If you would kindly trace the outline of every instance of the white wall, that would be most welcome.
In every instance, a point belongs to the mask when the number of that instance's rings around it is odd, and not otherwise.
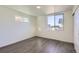
[[[0,47],[2,47],[16,42],[29,38],[35,36],[35,26],[34,28],[35,24],[36,23],[34,23],[36,18],[34,16],[30,16],[22,13],[15,10],[10,9],[5,7],[0,6]],[[29,19],[29,23],[20,23],[22,22],[18,23],[15,21],[15,16],[28,17]]]
[[[76,52],[78,52],[79,54],[79,6],[76,6],[78,7],[74,9],[76,9],[74,13],[75,13],[74,16],[74,44]]]
[[[38,32],[37,35],[38,36],[48,38],[54,39],[67,42],[73,42],[73,22],[72,11],[71,10],[69,11],[65,11],[64,14],[64,30],[62,31],[52,31],[48,30],[47,20],[46,16],[38,16],[37,18],[37,22],[39,23],[37,23],[39,31],[36,32]]]

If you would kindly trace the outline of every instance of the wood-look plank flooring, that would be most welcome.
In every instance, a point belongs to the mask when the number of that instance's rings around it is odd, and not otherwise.
[[[74,46],[72,43],[68,43],[55,40],[49,39],[38,37],[34,37],[29,39],[13,44],[2,48],[0,48],[0,53],[75,53]]]

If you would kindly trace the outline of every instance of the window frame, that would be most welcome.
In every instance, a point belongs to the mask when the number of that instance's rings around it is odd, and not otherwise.
[[[63,18],[62,23],[63,27],[60,27],[63,29],[57,29],[60,30],[64,30],[64,13],[62,12],[55,12],[57,13],[49,14],[47,16],[47,25],[48,23],[48,16],[54,16],[54,28],[53,26],[54,30],[57,30],[55,26],[56,26],[55,17],[57,15],[63,15]],[[52,27],[49,28],[52,29]],[[49,26],[48,25],[48,27],[49,27]]]

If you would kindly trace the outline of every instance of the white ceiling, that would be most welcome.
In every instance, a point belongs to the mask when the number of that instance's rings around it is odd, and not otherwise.
[[[16,10],[27,14],[36,16],[50,14],[55,12],[68,11],[66,10],[70,10],[74,7],[71,5],[40,5],[40,7],[42,8],[38,9],[35,7],[39,5],[8,5],[10,6],[6,6],[8,7]]]

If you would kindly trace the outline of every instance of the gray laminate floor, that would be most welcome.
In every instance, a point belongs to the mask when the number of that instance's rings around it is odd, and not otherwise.
[[[37,37],[33,37],[33,38],[22,41],[8,46],[1,48],[0,49],[0,53],[75,53],[74,47],[73,44],[69,43],[67,43],[59,41],[49,39]]]

